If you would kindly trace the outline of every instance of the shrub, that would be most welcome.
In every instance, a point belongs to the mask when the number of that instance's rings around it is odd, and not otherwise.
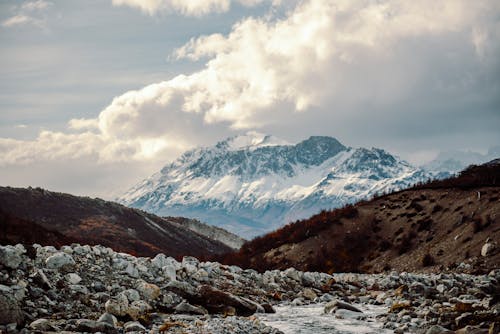
[[[427,267],[435,264],[435,261],[432,255],[428,252],[422,257],[421,262],[421,263],[423,267]]]
[[[433,207],[432,212],[432,214],[434,214],[440,211],[442,211],[443,207],[441,205],[437,204]]]

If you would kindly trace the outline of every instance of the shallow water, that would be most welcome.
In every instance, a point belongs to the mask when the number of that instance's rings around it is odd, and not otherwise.
[[[367,317],[365,320],[345,319],[337,319],[334,314],[323,314],[324,303],[302,306],[281,306],[275,307],[276,314],[263,314],[258,316],[265,324],[281,330],[286,334],[321,334],[326,333],[330,334],[359,333],[367,334],[370,333],[391,333],[393,332],[382,328],[383,324],[374,318],[378,315],[387,312],[387,308],[382,306],[364,305],[354,305],[362,310]]]

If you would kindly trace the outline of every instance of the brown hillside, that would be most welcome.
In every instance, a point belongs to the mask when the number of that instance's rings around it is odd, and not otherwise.
[[[299,221],[246,243],[238,253],[226,255],[222,262],[236,264],[261,270],[294,267],[301,270],[333,272],[378,272],[391,269],[402,271],[436,271],[446,269],[453,270],[462,262],[470,264],[469,271],[481,272],[500,267],[500,163],[471,167],[457,177],[422,185],[336,210],[323,212],[306,220]],[[493,253],[485,257],[481,256],[481,249],[488,239],[497,246]]]
[[[74,242],[93,245],[100,244],[124,252],[139,256],[153,256],[161,252],[171,256],[178,257],[189,255],[201,257],[211,254],[223,253],[232,250],[228,246],[185,228],[181,224],[137,210],[99,199],[94,199],[53,192],[38,188],[30,188],[26,189],[6,187],[0,187],[0,244],[25,243],[29,244],[34,243],[58,245]]]

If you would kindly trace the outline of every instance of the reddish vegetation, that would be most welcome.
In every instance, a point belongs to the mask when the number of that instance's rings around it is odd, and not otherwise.
[[[101,200],[75,196],[47,191],[39,188],[33,189],[25,189],[5,187],[0,187],[0,233],[0,244],[23,243],[29,244],[34,243],[56,245],[69,244],[76,242],[83,244],[101,244],[112,248],[116,250],[140,256],[153,256],[161,252],[178,258],[187,255],[191,255],[200,257],[218,253],[228,252],[231,248],[185,228],[180,224],[137,210],[128,208],[118,204]]]
[[[302,270],[317,270],[329,272],[377,272],[390,269],[413,271],[419,270],[432,271],[452,269],[464,260],[471,262],[476,271],[486,271],[500,266],[500,250],[487,257],[480,256],[480,251],[487,238],[500,242],[500,163],[480,166],[471,166],[457,177],[417,185],[410,189],[378,197],[370,201],[365,201],[333,211],[324,211],[308,219],[289,224],[273,232],[248,242],[237,252],[216,258],[227,264],[234,264],[259,270],[282,269],[292,266]]]

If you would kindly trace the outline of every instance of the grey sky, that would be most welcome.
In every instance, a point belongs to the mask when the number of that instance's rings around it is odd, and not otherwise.
[[[185,1],[179,6],[169,0],[117,0],[61,1],[0,1],[0,181],[2,185],[26,186],[31,185],[75,193],[110,197],[153,172],[187,148],[210,144],[227,136],[256,129],[295,142],[311,135],[332,135],[347,145],[385,148],[415,163],[424,162],[443,150],[470,149],[483,152],[500,142],[500,5],[495,1],[426,0],[413,3],[405,1],[328,1],[212,0],[204,2]]]

